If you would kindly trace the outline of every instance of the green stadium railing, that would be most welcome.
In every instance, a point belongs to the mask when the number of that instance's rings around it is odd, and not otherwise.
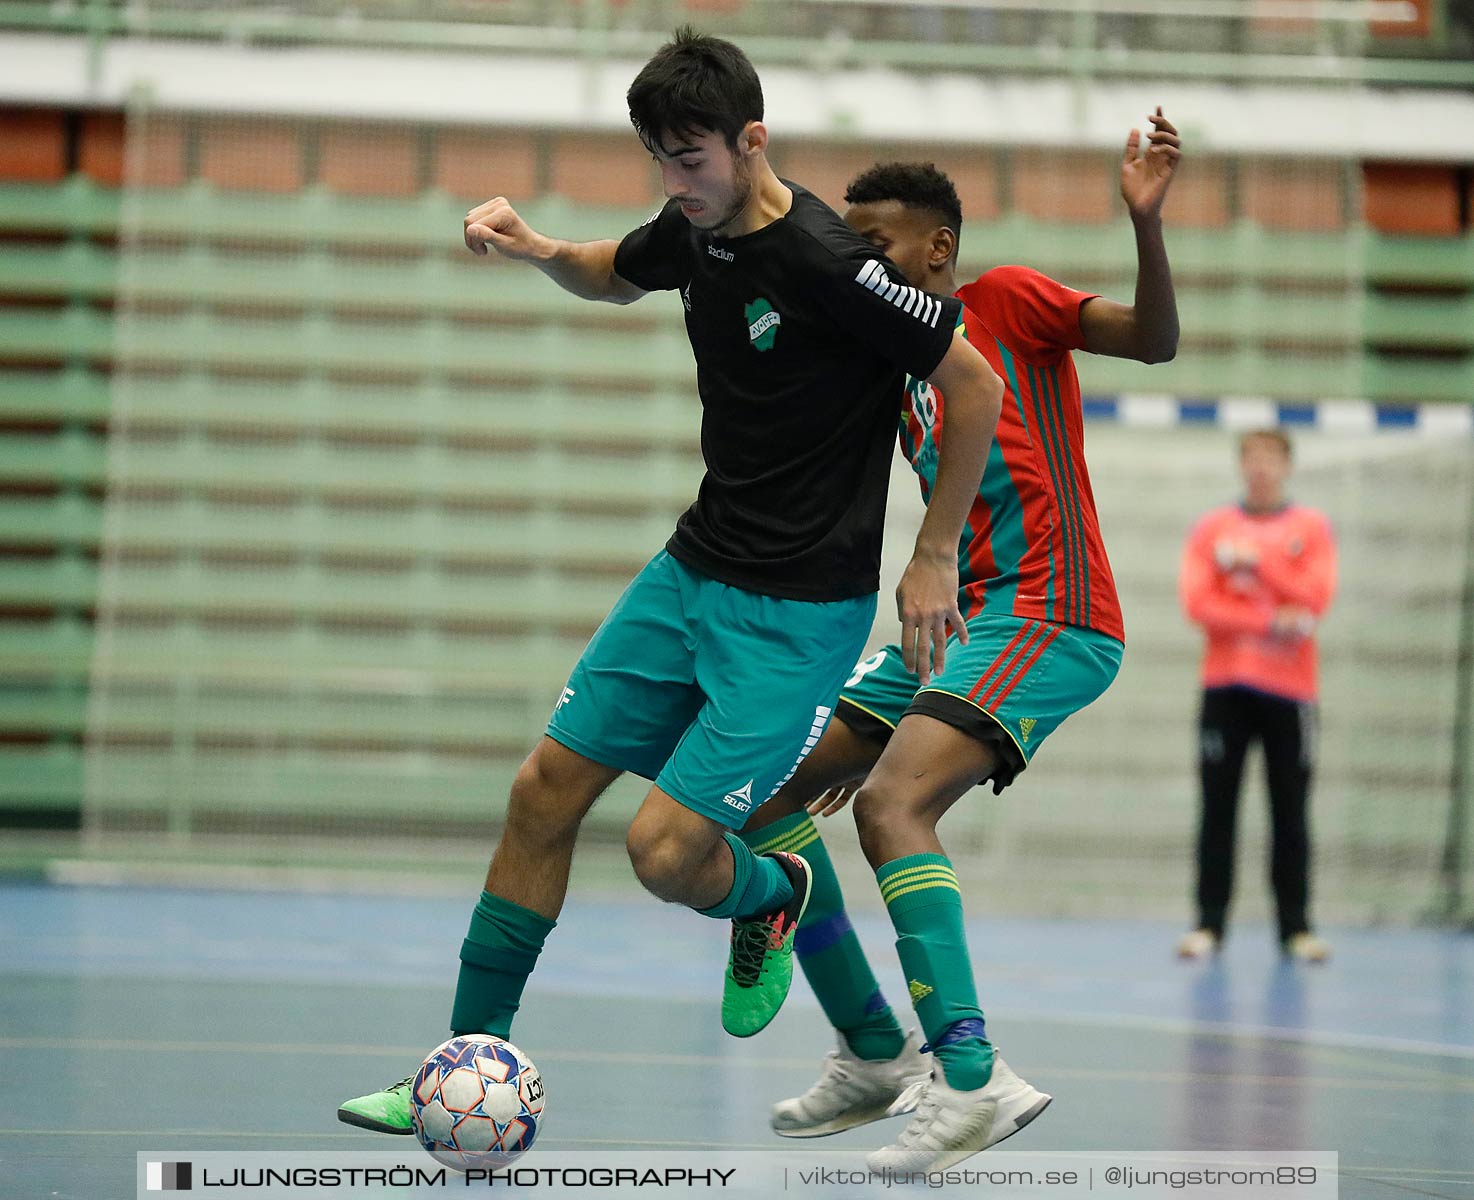
[[[386,253],[443,250],[449,257],[462,253],[459,232],[465,205],[431,191],[407,200],[345,196],[316,186],[288,195],[226,191],[199,180],[179,188],[148,190],[130,202],[129,229],[136,233],[175,241],[354,246],[362,251],[361,238],[349,230],[373,228],[375,248]],[[1223,229],[1183,229],[1172,251],[1174,270],[1184,276],[1340,284],[1350,281],[1474,287],[1474,237],[1440,238],[1384,235],[1360,225],[1341,232],[1277,231],[1243,220]],[[1105,236],[1110,227],[1040,221],[1014,212],[988,223],[968,222],[963,233],[964,256],[968,262],[1006,262],[1025,252],[1030,264],[1047,271],[1064,262],[1079,273],[1129,275],[1134,269],[1134,245],[1125,226],[1125,237]],[[102,236],[116,235],[123,223],[123,194],[77,175],[57,185],[0,183],[0,232]],[[620,236],[650,215],[646,209],[590,209],[553,196],[520,207],[529,218],[576,240]],[[466,262],[457,269],[477,270],[485,264]]]
[[[128,227],[138,234],[178,240],[275,244],[296,242],[364,247],[353,229],[373,228],[375,247],[387,253],[442,249],[450,256],[460,251],[461,203],[431,191],[407,200],[345,196],[316,186],[289,195],[227,191],[198,180],[180,188],[149,190],[132,203]],[[1223,229],[1183,229],[1182,244],[1173,248],[1174,268],[1188,274],[1338,283],[1363,272],[1373,281],[1469,286],[1474,283],[1474,239],[1392,236],[1358,226],[1343,232],[1276,231],[1243,221]],[[989,223],[969,222],[962,243],[971,260],[1005,261],[1025,246],[1031,263],[1070,262],[1079,270],[1129,273],[1135,263],[1132,240],[1102,236],[1102,227],[1039,221],[1014,212]],[[124,194],[76,175],[57,185],[0,183],[0,231],[105,236],[116,234],[123,223]],[[648,209],[590,209],[553,196],[521,206],[528,217],[575,238],[617,237],[649,216]],[[987,254],[967,249],[975,243],[985,246]]]
[[[166,488],[230,489],[257,494],[405,500],[423,497],[506,506],[544,497],[569,504],[658,507],[690,499],[701,468],[688,459],[658,474],[647,461],[634,468],[618,461],[586,461],[508,451],[490,475],[482,458],[468,459],[449,448],[428,444],[418,446],[407,464],[405,455],[390,451],[302,442],[292,445],[209,444],[184,442],[133,446],[127,456],[131,481]],[[29,484],[102,485],[107,477],[104,437],[69,428],[59,435],[0,434],[0,479]]]
[[[386,812],[451,780],[500,791],[562,681],[559,676],[620,585],[662,541],[699,480],[691,364],[675,303],[589,307],[523,272],[468,259],[459,245],[459,205],[433,194],[406,201],[354,201],[313,188],[297,196],[240,196],[201,185],[128,197],[75,178],[58,187],[0,185],[0,260],[0,333],[0,530],[0,598],[0,731],[37,744],[0,744],[0,806],[68,807],[80,797],[92,678],[107,676],[109,737],[138,744],[109,752],[117,803],[142,808],[180,786],[180,749],[156,749],[176,726],[181,687],[192,691],[191,736],[301,747],[417,747],[467,759],[342,769],[357,812]],[[1467,401],[1474,396],[1474,324],[1468,297],[1380,295],[1378,287],[1474,288],[1474,239],[1389,239],[1358,228],[1343,234],[1276,233],[1243,222],[1224,230],[1192,231],[1172,248],[1191,351],[1150,373],[1152,392]],[[1127,289],[1134,264],[1129,230],[1041,223],[1016,214],[964,230],[967,263],[1023,258],[1049,272],[1102,290]],[[528,207],[531,218],[575,237],[616,236],[648,215],[547,202]],[[231,774],[251,767],[220,750],[188,767],[222,813],[250,790]],[[1090,359],[1080,365],[1089,392],[1142,390],[1140,366]],[[1384,343],[1439,351],[1447,357],[1387,360],[1366,348]],[[137,494],[109,520],[101,494],[121,479]],[[132,558],[101,596],[99,552]],[[379,256],[367,259],[342,231],[375,227]],[[126,618],[99,642],[89,616],[99,605]],[[110,462],[105,427],[127,428],[122,460]],[[317,785],[309,765],[284,762],[274,769]],[[301,708],[253,698],[296,688]],[[418,707],[387,702],[420,691]]]
[[[128,358],[159,370],[378,372],[440,377],[451,371],[594,386],[682,385],[691,377],[690,355],[673,326],[663,339],[634,338],[617,332],[506,328],[470,336],[450,323],[432,320],[387,323],[377,330],[359,321],[316,315],[300,319],[220,319],[194,312],[183,316],[141,315],[128,318]],[[1249,395],[1305,400],[1354,396],[1386,402],[1467,402],[1474,394],[1474,359],[1466,353],[1454,360],[1402,359],[1391,365],[1354,351],[1337,353],[1328,331],[1339,319],[1328,309],[1321,327],[1312,326],[1308,351],[1255,342],[1230,349],[1186,347],[1176,361],[1153,368],[1151,390],[1188,396]],[[106,370],[120,358],[115,317],[83,306],[51,310],[0,309],[0,357],[82,363]],[[1100,395],[1141,389],[1140,367],[1119,360],[1090,360],[1083,369],[1087,390]],[[1422,327],[1420,337],[1435,346],[1462,350],[1469,337],[1460,327],[1467,304]],[[1388,336],[1418,318],[1393,306],[1383,310]],[[1192,339],[1196,304],[1184,305],[1185,339]],[[1289,329],[1264,320],[1264,335],[1289,340]],[[1225,336],[1245,331],[1232,323],[1221,327]],[[1264,312],[1274,313],[1279,303],[1267,303]]]
[[[531,389],[489,385],[470,394],[438,383],[342,385],[314,377],[288,381],[254,382],[213,378],[200,372],[154,378],[128,390],[127,419],[135,425],[165,427],[187,423],[212,430],[253,429],[307,433],[330,431],[389,437],[413,435],[433,441],[507,436],[535,418],[540,432],[554,439],[578,443],[647,445],[690,451],[695,445],[696,430],[689,420],[691,401],[686,387],[646,391],[601,387],[596,394],[571,395],[543,386]],[[102,373],[76,367],[66,370],[0,370],[0,422],[46,422],[99,423],[113,414],[112,384]]]
[[[544,624],[593,629],[608,611],[609,597],[566,586],[561,581],[538,572],[469,576],[463,572],[422,569],[326,569],[310,560],[274,569],[255,564],[234,572],[222,567],[232,586],[226,595],[217,588],[218,578],[206,581],[193,561],[185,558],[171,564],[129,569],[106,599],[110,604],[133,613],[177,617],[303,618],[341,621],[390,619],[422,622],[527,625],[533,613]],[[0,579],[0,606],[14,608],[83,607],[98,595],[96,564],[81,559],[59,556],[43,561],[9,563]]]
[[[620,569],[639,564],[639,554],[668,530],[663,506],[647,521],[626,509],[616,516],[582,513],[576,526],[559,523],[555,535],[550,520],[520,513],[493,524],[481,508],[470,512],[420,505],[363,512],[334,512],[309,504],[300,505],[287,522],[274,507],[208,506],[196,500],[176,503],[138,502],[131,506],[126,520],[110,532],[113,545],[135,551],[171,548],[191,553],[319,554],[363,561],[423,558],[451,563],[514,566],[535,561]],[[103,501],[73,491],[35,498],[0,499],[0,546],[97,549],[102,539]],[[672,492],[672,503],[691,495],[698,480],[692,477]]]
[[[562,381],[689,387],[689,359],[675,309],[646,305],[597,311],[517,271],[476,263],[457,253],[455,208],[440,197],[346,202],[404,258],[372,261],[332,254],[346,224],[343,200],[316,189],[297,197],[241,197],[198,185],[140,199],[137,225],[188,248],[142,246],[129,257],[129,356],[172,369],[354,369],[427,373],[446,369],[550,375]],[[1185,230],[1172,254],[1180,281],[1186,354],[1153,372],[1154,391],[1316,398],[1330,393],[1387,401],[1467,401],[1474,393],[1474,299],[1474,235],[1458,239],[1387,238],[1359,228],[1340,234],[1274,233],[1242,223],[1228,230]],[[61,246],[9,246],[0,251],[0,293],[39,301],[72,301],[69,308],[0,313],[0,354],[109,365],[115,353],[115,318],[92,305],[117,293],[119,265],[115,251],[77,238]],[[965,231],[968,261],[1007,261],[1028,246],[1031,263],[1085,286],[1125,291],[1134,268],[1130,236],[1094,227],[1059,227],[1013,215]],[[60,188],[0,187],[0,229],[106,236],[121,220],[116,198],[76,180]],[[607,236],[632,224],[633,213],[581,213],[552,201],[529,209],[532,217],[580,237]],[[1129,389],[1130,364],[1092,363],[1090,387],[1103,392]],[[1400,355],[1389,367],[1375,351],[1382,347],[1437,352],[1426,361]],[[462,337],[464,322],[498,319],[483,337]],[[211,305],[254,310],[257,319],[215,317]],[[1383,285],[1440,289],[1409,297],[1377,292]],[[408,314],[390,334],[365,322]],[[64,192],[68,203],[47,209],[37,198]],[[254,242],[267,249],[254,261],[239,249]],[[186,306],[183,315],[146,311],[151,306]],[[298,254],[279,252],[300,241]]]
[[[452,265],[452,260],[426,257],[408,266],[343,261],[321,250],[286,262],[270,259],[242,263],[240,255],[198,250],[141,254],[130,264],[129,293],[135,303],[215,305],[299,306],[384,314],[412,312],[428,316],[491,317],[515,314],[520,320],[588,320],[587,304],[553,286],[530,285],[525,275],[513,269]],[[1200,339],[1261,341],[1270,340],[1339,344],[1396,342],[1409,347],[1435,346],[1474,350],[1474,302],[1460,296],[1367,297],[1363,313],[1341,292],[1284,296],[1269,278],[1226,285],[1184,285],[1177,294],[1184,326]],[[57,247],[0,247],[0,293],[29,300],[110,300],[118,291],[118,261],[115,251],[83,241]],[[602,325],[644,330],[651,326],[651,314],[631,306],[598,313]],[[670,350],[685,353],[683,342]]]

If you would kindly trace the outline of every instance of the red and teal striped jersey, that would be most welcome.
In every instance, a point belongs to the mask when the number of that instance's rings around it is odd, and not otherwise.
[[[1079,318],[1081,305],[1094,296],[1068,288],[1024,266],[1003,266],[990,271],[955,293],[963,302],[962,328],[969,341],[981,352],[1006,385],[1003,407],[980,487],[959,544],[960,608],[967,619],[988,612],[1082,626],[1124,641],[1124,627],[1084,458],[1082,400],[1071,351],[1084,347]],[[908,377],[900,427],[900,447],[920,479],[923,499],[928,500],[935,481],[938,442],[944,423],[944,397],[926,381]]]

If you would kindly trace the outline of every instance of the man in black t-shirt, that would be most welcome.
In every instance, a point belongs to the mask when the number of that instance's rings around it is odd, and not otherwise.
[[[563,903],[577,829],[594,800],[625,770],[655,781],[627,835],[636,876],[656,896],[734,923],[722,1010],[726,1030],[747,1037],[770,1022],[789,989],[793,934],[809,893],[809,865],[794,853],[755,856],[733,832],[787,780],[818,740],[873,622],[891,448],[905,373],[932,380],[947,394],[949,432],[927,514],[898,591],[904,656],[924,684],[942,666],[949,623],[962,636],[956,552],[999,413],[1003,384],[957,329],[961,305],[908,286],[894,266],[804,188],[779,179],[767,163],[761,85],[747,57],[731,43],[682,31],[643,68],[627,94],[631,120],[661,169],[667,205],[621,242],[569,243],[537,234],[502,197],[475,208],[464,221],[468,248],[531,262],[565,289],[589,299],[629,303],[656,289],[679,291],[698,372],[706,476],[670,540],[628,588],[585,650],[540,741],[513,783],[506,823],[463,949],[451,1030],[507,1037],[527,977]],[[408,1082],[344,1104],[339,1118],[361,1127],[407,1133],[410,1107]]]

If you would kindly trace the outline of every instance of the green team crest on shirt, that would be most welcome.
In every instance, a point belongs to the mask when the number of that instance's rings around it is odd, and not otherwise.
[[[781,322],[781,315],[773,309],[769,301],[763,298],[758,298],[745,306],[745,317],[747,321],[750,342],[757,351],[766,351],[772,348],[775,342],[777,330]]]

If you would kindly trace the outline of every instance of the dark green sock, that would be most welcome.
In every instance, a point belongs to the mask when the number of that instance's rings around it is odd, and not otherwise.
[[[513,902],[484,891],[472,914],[469,931],[461,950],[461,965],[451,1019],[452,1034],[487,1033],[507,1039],[526,982],[545,943],[556,922]]]
[[[798,812],[741,837],[758,855],[781,849],[800,854],[811,864],[812,880],[809,902],[795,937],[795,949],[801,967],[831,1024],[842,1034],[851,1051],[862,1060],[893,1059],[903,1048],[904,1034],[879,987],[845,911],[842,891],[827,850],[808,812]]]
[[[897,948],[914,1007],[948,1085],[959,1090],[975,1090],[988,1082],[994,1051],[985,1036],[964,930],[961,896],[955,872],[945,855],[917,854],[892,860],[879,868],[875,874],[898,938]],[[963,1022],[955,1037],[948,1033]]]
[[[726,897],[710,908],[695,910],[704,915],[719,919],[745,919],[771,912],[787,902],[793,895],[792,885],[782,867],[773,859],[757,857],[742,840],[732,833],[725,833],[724,839],[732,854],[734,875],[732,887]]]

